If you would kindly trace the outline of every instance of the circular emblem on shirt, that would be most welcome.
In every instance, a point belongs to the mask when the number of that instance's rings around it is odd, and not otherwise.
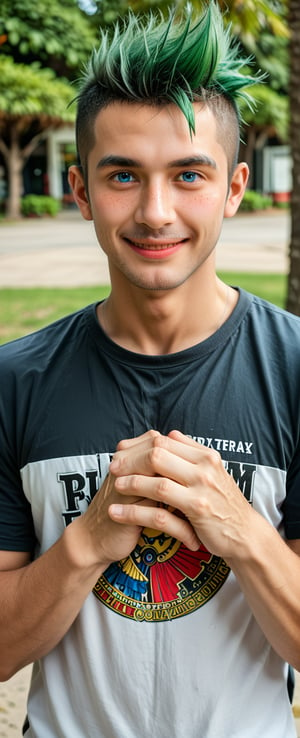
[[[93,590],[97,598],[106,606],[122,616],[139,621],[157,622],[175,619],[186,615],[196,610],[212,598],[224,583],[230,570],[224,560],[211,554],[202,544],[196,552],[192,552],[177,540],[153,529],[144,528],[134,551],[126,558],[112,564],[98,580]]]

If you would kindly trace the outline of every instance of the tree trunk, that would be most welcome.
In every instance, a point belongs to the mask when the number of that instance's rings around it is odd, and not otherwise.
[[[293,186],[291,202],[291,238],[289,254],[290,263],[288,281],[287,309],[292,312],[300,316],[300,132],[300,88],[299,84],[300,70],[300,5],[299,0],[290,0],[289,5],[289,24],[291,31],[291,42],[290,44],[291,58],[290,96],[291,116],[290,129],[291,149],[293,164]]]
[[[19,133],[16,126],[11,126],[11,144],[6,161],[8,172],[8,179],[9,191],[6,214],[10,218],[15,219],[21,217],[20,202],[23,191],[23,179],[22,175],[24,162],[22,152],[19,146]]]

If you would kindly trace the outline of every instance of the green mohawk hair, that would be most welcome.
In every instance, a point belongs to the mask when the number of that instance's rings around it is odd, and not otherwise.
[[[175,10],[170,10],[167,21],[161,14],[155,15],[151,13],[146,16],[135,16],[130,10],[126,19],[116,23],[113,35],[102,29],[100,48],[94,50],[82,78],[78,100],[82,99],[91,87],[97,85],[99,94],[104,104],[114,100],[159,104],[175,103],[186,117],[191,133],[195,131],[195,120],[192,102],[221,94],[233,104],[239,119],[239,101],[242,97],[251,107],[253,100],[245,89],[260,79],[244,74],[240,70],[250,59],[240,59],[238,45],[232,45],[230,30],[224,28],[221,12],[214,0],[206,5],[200,18],[193,19],[194,12],[191,4],[187,4],[181,16],[177,18]]]

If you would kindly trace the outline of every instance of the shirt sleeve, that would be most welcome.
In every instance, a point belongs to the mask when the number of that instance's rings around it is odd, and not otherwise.
[[[36,541],[30,505],[24,494],[20,473],[18,458],[18,436],[15,419],[16,415],[16,402],[13,391],[13,383],[11,377],[1,372],[0,381],[0,549],[12,551],[33,552]]]

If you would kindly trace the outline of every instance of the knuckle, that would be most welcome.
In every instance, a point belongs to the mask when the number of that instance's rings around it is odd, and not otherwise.
[[[119,442],[117,446],[115,452],[114,452],[112,457],[112,461],[116,461],[117,459],[118,463],[121,459],[124,453],[124,451],[122,451],[122,447],[123,442]]]
[[[125,472],[129,470],[129,460],[127,451],[121,450],[120,451],[114,454],[114,460],[116,459],[118,463],[118,470],[119,474],[120,472],[127,473]]]
[[[129,451],[127,450],[136,445],[136,438],[123,438],[117,443],[116,448],[117,451],[122,450]]]
[[[154,517],[154,526],[158,528],[163,528],[166,523],[167,515],[167,511],[163,508],[157,507],[159,508],[155,508]]]
[[[218,467],[220,463],[221,459],[221,456],[219,452],[215,449],[209,449],[210,453],[210,459],[211,463],[214,467]]]
[[[157,487],[156,491],[157,493],[157,497],[159,501],[165,501],[167,496],[168,496],[169,485],[169,481],[165,478],[159,478],[157,483]]]
[[[221,456],[219,452],[215,449],[206,447],[203,446],[201,452],[200,465],[206,464],[208,466],[215,468],[219,467],[219,466],[221,462]]]
[[[150,439],[152,438],[155,443],[155,439],[160,437],[160,435],[159,431],[152,429],[150,429],[146,434]]]
[[[153,440],[153,444],[155,448],[159,448],[164,449],[168,448],[170,444],[168,437],[158,434]]]
[[[140,490],[141,486],[141,481],[140,477],[133,475],[130,479],[130,486],[132,490],[132,491],[137,492]]]
[[[162,450],[159,446],[155,445],[150,451],[150,463],[154,470],[158,469],[160,463]]]
[[[134,505],[131,505],[129,504],[125,506],[126,513],[125,511],[126,518],[129,523],[135,523],[137,518],[137,513]]]
[[[117,443],[116,448],[116,452],[123,449],[126,449],[128,445],[129,441],[129,439],[122,439]]]

